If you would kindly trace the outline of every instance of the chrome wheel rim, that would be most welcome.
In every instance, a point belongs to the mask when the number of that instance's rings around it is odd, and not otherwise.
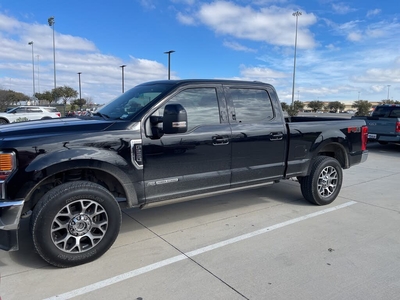
[[[317,187],[319,195],[324,198],[329,197],[334,193],[337,187],[338,181],[338,175],[337,171],[334,167],[330,166],[326,166],[319,175]]]
[[[108,228],[108,216],[104,207],[97,202],[87,199],[82,199],[69,203],[60,210],[52,221],[51,234],[52,240],[55,246],[61,251],[69,253],[81,253],[93,249],[104,237]]]

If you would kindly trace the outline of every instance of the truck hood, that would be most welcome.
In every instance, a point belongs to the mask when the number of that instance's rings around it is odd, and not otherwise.
[[[112,130],[135,129],[138,123],[134,123],[126,121],[107,120],[94,118],[89,119],[69,118],[59,118],[61,119],[37,120],[14,123],[3,125],[0,126],[0,141],[9,138],[9,137],[16,138],[23,136],[28,136],[30,137],[37,136],[67,134],[91,132],[95,132]]]

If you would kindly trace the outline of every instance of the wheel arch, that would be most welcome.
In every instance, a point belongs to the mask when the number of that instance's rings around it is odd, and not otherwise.
[[[139,204],[137,191],[128,175],[123,171],[117,167],[107,162],[90,159],[83,159],[56,163],[48,166],[40,170],[36,170],[34,176],[37,180],[33,183],[28,184],[27,188],[28,192],[25,197],[27,208],[32,209],[43,195],[55,186],[69,181],[84,180],[96,183],[101,185],[111,192],[117,198],[125,198],[127,207],[132,207]]]

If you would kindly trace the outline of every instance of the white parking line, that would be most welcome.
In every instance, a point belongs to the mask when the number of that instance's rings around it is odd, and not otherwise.
[[[344,208],[357,203],[356,201],[350,201],[343,204],[312,213],[280,223],[268,227],[233,238],[217,243],[195,250],[171,258],[134,270],[100,281],[72,291],[51,297],[43,300],[64,299],[70,299],[105,287],[137,276],[149,272],[185,259],[199,255],[212,250],[216,249],[241,241],[290,225],[318,216]]]

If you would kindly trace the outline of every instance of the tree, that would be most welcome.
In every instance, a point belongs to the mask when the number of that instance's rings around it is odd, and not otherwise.
[[[30,97],[22,93],[13,91],[14,90],[0,90],[0,101],[1,111],[5,110],[7,106],[12,105],[16,105],[22,101],[27,101],[31,98]]]
[[[73,105],[75,105],[79,106],[80,110],[82,110],[82,107],[86,104],[86,100],[84,99],[77,99],[73,101]]]
[[[289,105],[287,103],[283,102],[281,102],[281,106],[283,111],[287,111],[289,109]]]
[[[391,100],[383,100],[379,103],[382,104],[400,104],[400,101],[395,100],[397,101]]]
[[[338,101],[333,101],[335,102],[330,102],[327,106],[328,110],[330,111],[334,111],[335,113],[339,111],[341,111],[345,109],[345,104],[342,103]]]
[[[287,110],[288,115],[291,116],[295,116],[300,112],[298,111],[303,110],[305,104],[302,102],[298,100],[297,100],[293,102],[293,106],[290,106]]]
[[[372,105],[369,101],[365,100],[358,100],[353,103],[352,107],[357,109],[356,116],[368,116],[369,114],[369,110],[371,109]]]
[[[72,98],[76,98],[78,96],[78,92],[72,88],[66,85],[62,87],[57,87],[51,91],[54,99],[62,98],[63,100],[63,104],[66,105],[68,101],[70,101]]]
[[[324,102],[318,100],[314,100],[314,101],[309,102],[308,107],[312,109],[313,112],[317,112],[319,110],[323,109],[324,106]]]
[[[54,96],[51,91],[46,91],[42,93],[35,93],[35,96],[37,99],[46,101],[50,104],[49,105],[54,101]]]

